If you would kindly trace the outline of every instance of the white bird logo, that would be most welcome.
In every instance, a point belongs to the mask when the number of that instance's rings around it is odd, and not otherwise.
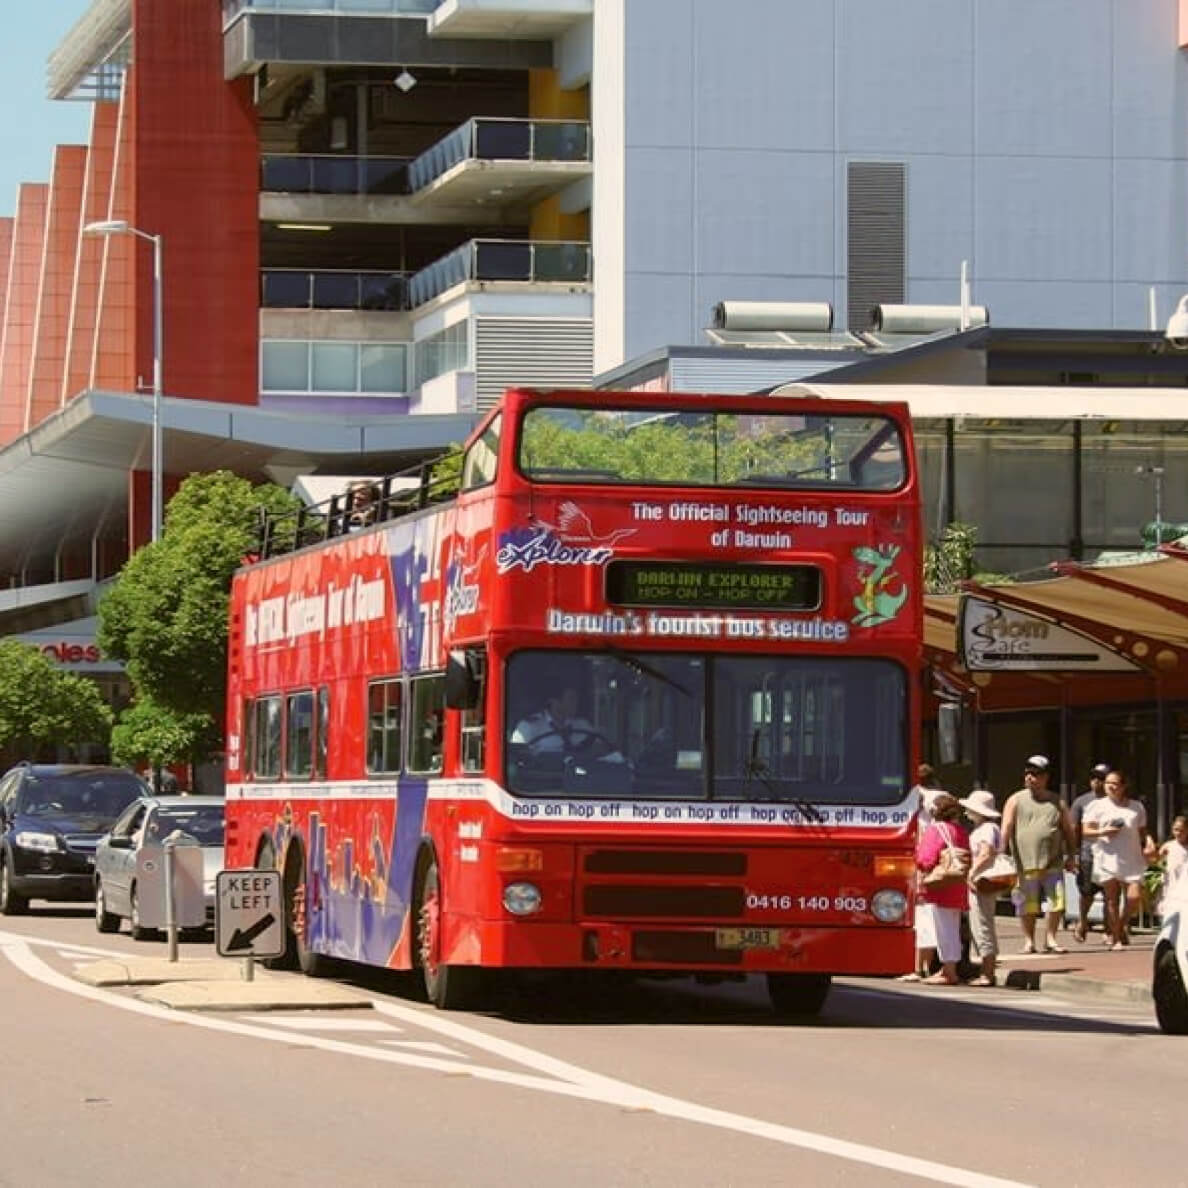
[[[552,532],[567,543],[585,546],[612,547],[619,541],[635,533],[635,529],[614,529],[601,536],[596,534],[588,514],[570,499],[558,506],[558,521],[555,525],[542,520],[537,521],[539,526]]]

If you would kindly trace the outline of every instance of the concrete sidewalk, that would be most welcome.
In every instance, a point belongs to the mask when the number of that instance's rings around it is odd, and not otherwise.
[[[1064,996],[1093,998],[1136,1003],[1150,1003],[1154,945],[1158,935],[1157,926],[1131,930],[1131,944],[1123,951],[1111,951],[1098,924],[1083,943],[1077,943],[1072,928],[1060,930],[1055,942],[1068,952],[1061,954],[1022,955],[1023,935],[1019,922],[1012,916],[999,916],[996,921],[1000,946],[999,983],[1013,988],[1047,991]],[[1042,922],[1037,931],[1039,942],[1045,940]]]

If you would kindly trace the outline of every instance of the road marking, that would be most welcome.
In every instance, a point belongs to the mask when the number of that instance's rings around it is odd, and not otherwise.
[[[380,1042],[388,1046],[452,1056],[458,1059],[467,1059],[467,1057],[444,1045],[429,1041],[413,1041],[385,1040]]]
[[[680,1120],[751,1136],[852,1162],[961,1188],[1025,1188],[1023,1183],[888,1150],[687,1102],[590,1072],[536,1051],[432,1014],[430,1008],[402,1007],[374,1000],[374,1008],[391,1017],[400,1018],[495,1054],[500,1053],[531,1068],[565,1070],[569,1077],[563,1080],[391,1050],[387,1047],[352,1044],[326,1037],[179,1012],[76,982],[51,967],[31,950],[37,941],[19,934],[0,932],[0,950],[17,969],[47,986],[84,998],[165,1022],[312,1048],[426,1070],[468,1075],[476,1079],[633,1110],[647,1110]],[[104,956],[124,956],[96,950]]]
[[[278,1016],[268,1014],[240,1016],[247,1022],[300,1030],[328,1032],[381,1032],[388,1033],[399,1032],[404,1029],[388,1023],[370,1019],[329,1018],[312,1014],[306,1017]]]

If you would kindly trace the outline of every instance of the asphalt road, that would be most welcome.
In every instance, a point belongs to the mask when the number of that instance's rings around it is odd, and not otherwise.
[[[72,979],[74,968],[104,953],[163,953],[165,947],[97,934],[85,909],[35,909],[31,916],[0,919],[0,1027],[4,1083],[0,1098],[0,1186],[143,1186],[446,1185],[509,1186],[899,1184],[1173,1185],[1185,1182],[1175,1138],[1188,1091],[1188,1044],[1159,1034],[1146,1006],[1078,1004],[1012,990],[944,990],[854,979],[836,986],[821,1018],[805,1025],[776,1021],[759,982],[706,987],[686,982],[644,982],[621,986],[545,979],[486,1014],[442,1014],[404,997],[397,979],[343,968],[343,975],[372,1001],[372,1010],[196,1015],[149,1006],[125,990],[95,990]],[[184,956],[210,955],[210,945],[185,944]]]

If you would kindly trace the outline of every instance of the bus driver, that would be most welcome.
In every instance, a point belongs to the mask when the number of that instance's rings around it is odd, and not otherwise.
[[[600,737],[588,720],[578,715],[578,692],[573,686],[566,686],[560,692],[550,696],[541,710],[522,719],[512,733],[510,742],[526,745],[532,753],[571,751],[585,747],[596,738]]]

